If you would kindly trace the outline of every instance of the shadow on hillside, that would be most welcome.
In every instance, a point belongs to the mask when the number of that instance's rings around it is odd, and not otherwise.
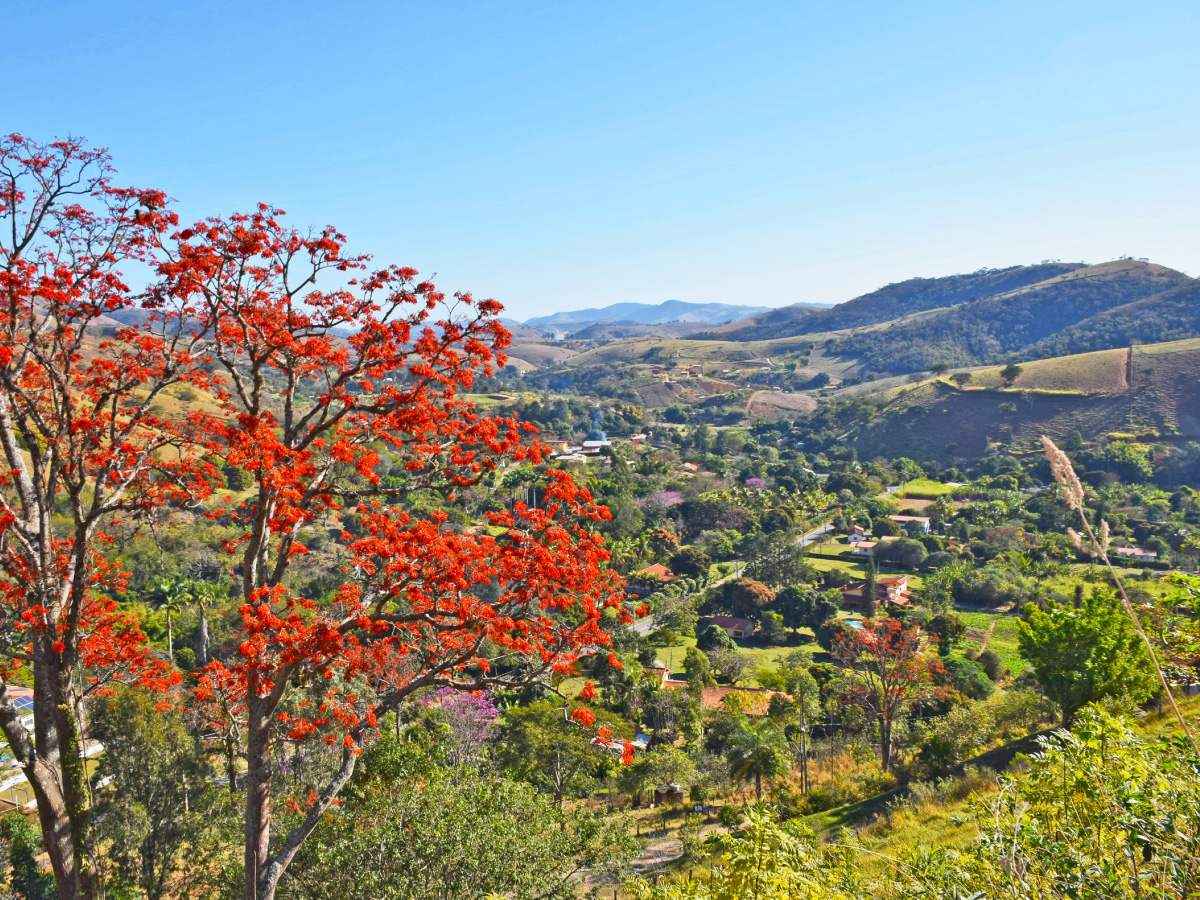
[[[886,811],[887,806],[895,801],[905,799],[912,791],[905,785],[854,803],[808,816],[807,821],[819,832],[835,831],[842,828],[860,828],[866,826]],[[953,768],[946,775],[960,778],[967,768],[986,769],[999,773],[1006,772],[1018,754],[1029,755],[1039,751],[1038,740],[1052,733],[1055,728],[1043,730],[972,758]]]

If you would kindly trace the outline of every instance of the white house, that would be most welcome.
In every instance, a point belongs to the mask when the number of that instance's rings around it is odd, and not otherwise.
[[[906,533],[912,530],[914,526],[923,534],[929,535],[931,530],[930,520],[928,517],[897,515],[891,515],[887,517],[897,523]]]

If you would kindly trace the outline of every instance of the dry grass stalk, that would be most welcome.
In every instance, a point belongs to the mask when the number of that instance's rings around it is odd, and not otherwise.
[[[1108,523],[1102,520],[1098,537],[1088,519],[1084,502],[1084,489],[1066,453],[1056,446],[1048,436],[1042,436],[1042,442],[1055,479],[1063,487],[1066,503],[1078,512],[1085,532],[1087,549],[1102,559],[1116,585],[1123,606],[1147,650],[1171,707],[1194,753],[1200,756],[1200,748],[1179,708],[1159,662],[1155,649],[1142,627],[1140,620],[1119,576],[1108,557],[1109,529]],[[1085,543],[1083,536],[1067,529],[1077,546],[1083,547]]]

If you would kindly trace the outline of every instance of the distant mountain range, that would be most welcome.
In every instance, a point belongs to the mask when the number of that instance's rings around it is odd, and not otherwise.
[[[669,300],[659,304],[649,304],[628,302],[613,304],[605,307],[558,312],[552,315],[531,318],[522,323],[540,331],[565,335],[597,324],[634,326],[664,325],[670,323],[694,323],[698,325],[717,325],[769,311],[767,307],[717,303],[694,303],[676,300]]]

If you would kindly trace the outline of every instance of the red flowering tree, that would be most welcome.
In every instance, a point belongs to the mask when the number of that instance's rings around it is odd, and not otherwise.
[[[139,302],[122,279],[121,266],[154,263],[161,238],[175,223],[160,192],[114,187],[108,157],[71,139],[44,145],[13,135],[0,139],[0,450],[5,458],[0,479],[0,727],[36,799],[41,830],[61,898],[91,897],[97,889],[88,859],[93,851],[86,828],[88,795],[83,758],[88,751],[84,699],[119,680],[164,689],[178,676],[150,653],[138,624],[121,612],[114,599],[123,591],[124,575],[100,554],[113,525],[206,496],[209,467],[202,462],[189,422],[162,418],[157,403],[172,384],[206,386],[209,378],[196,361],[202,329],[183,331],[177,326],[186,308],[163,309],[155,321],[123,326],[121,315]],[[32,684],[32,725],[15,703],[14,685]]]
[[[881,768],[887,772],[892,765],[893,726],[915,703],[936,694],[935,676],[942,671],[942,665],[922,648],[919,630],[894,618],[883,617],[864,621],[862,629],[847,629],[836,635],[832,649],[833,661],[853,673],[850,685],[852,699],[878,724]]]
[[[500,363],[509,337],[497,322],[498,304],[461,295],[449,299],[402,267],[368,270],[366,259],[343,256],[343,237],[331,228],[304,234],[285,227],[272,208],[180,230],[161,192],[113,188],[108,158],[71,140],[42,146],[15,136],[0,141],[0,444],[0,607],[6,640],[0,648],[0,726],[32,787],[60,898],[92,897],[98,893],[87,826],[85,699],[119,680],[165,691],[180,677],[150,651],[137,624],[117,606],[125,578],[104,554],[115,532],[152,520],[164,528],[183,505],[243,530],[229,545],[242,631],[232,651],[216,653],[199,680],[196,705],[229,754],[231,776],[245,768],[245,896],[269,900],[290,860],[345,784],[379,717],[423,687],[479,690],[527,683],[571,669],[581,649],[608,645],[599,618],[621,596],[593,524],[608,513],[563,473],[545,473],[537,508],[492,506],[478,527],[463,527],[463,495],[516,466],[541,462],[543,451],[514,420],[481,417],[458,393]],[[334,522],[345,526],[328,566],[344,575],[333,596],[305,596],[292,572],[310,535]],[[280,746],[312,744],[309,785],[275,809]],[[237,505],[214,496],[214,455],[250,476],[249,499]],[[215,399],[219,412],[165,402],[165,391],[185,383]],[[152,289],[137,295],[126,286],[120,269],[132,263],[158,273]],[[33,727],[27,728],[13,698],[16,679],[33,683]],[[315,288],[318,275],[341,285],[327,292]]]
[[[563,472],[545,474],[537,509],[519,502],[487,513],[479,528],[452,523],[467,490],[499,479],[512,466],[540,462],[545,454],[515,420],[483,417],[459,395],[480,374],[491,374],[510,338],[496,320],[500,305],[461,294],[449,300],[408,268],[367,269],[367,260],[343,255],[343,237],[331,229],[305,234],[282,225],[280,212],[263,206],[252,215],[207,221],[183,231],[153,295],[165,304],[192,309],[208,335],[220,413],[201,417],[207,448],[253,479],[250,500],[212,514],[245,527],[230,547],[240,579],[241,640],[235,655],[210,662],[200,678],[199,697],[215,730],[236,739],[245,758],[245,897],[270,900],[281,875],[354,771],[359,752],[383,715],[421,688],[481,689],[526,684],[571,670],[581,650],[610,643],[599,621],[605,606],[619,606],[620,593],[594,524],[609,514]],[[289,579],[294,560],[306,553],[305,538],[333,516],[343,522],[339,564],[346,577],[331,600],[307,597]],[[287,815],[277,814],[274,778],[281,739],[329,748],[306,794],[287,796]],[[343,286],[325,293],[314,286],[330,269]]]

